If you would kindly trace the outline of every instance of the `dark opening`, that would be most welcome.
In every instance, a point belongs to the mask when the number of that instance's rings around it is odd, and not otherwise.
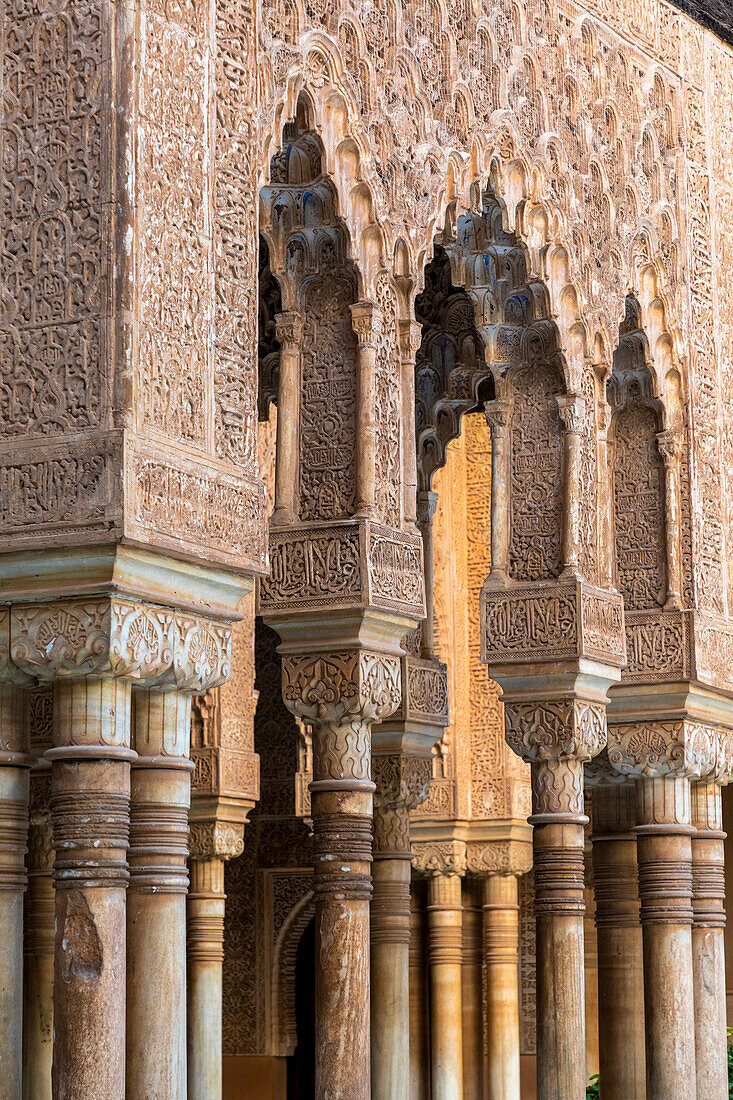
[[[293,1056],[288,1059],[287,1100],[315,1100],[315,922],[313,918],[306,927],[299,943],[296,956],[295,989],[295,1005],[297,1044]]]

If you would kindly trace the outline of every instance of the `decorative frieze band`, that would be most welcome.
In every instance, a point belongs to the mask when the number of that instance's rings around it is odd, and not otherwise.
[[[445,727],[449,720],[448,678],[446,665],[436,660],[417,657],[407,653],[402,659],[402,672],[403,694],[401,705],[394,717],[408,721],[422,722],[434,726]]]
[[[546,661],[584,657],[602,661],[615,667],[622,667],[626,661],[625,648],[623,599],[618,593],[589,586],[584,581],[571,579],[527,584],[513,584],[504,590],[484,586],[481,596],[482,659],[492,666],[530,661]]]
[[[260,582],[260,608],[263,615],[292,609],[373,606],[396,611],[421,619],[424,614],[424,596],[422,543],[419,535],[383,527],[365,519],[327,524],[316,524],[288,529],[273,528],[270,537],[270,574]]]
[[[240,798],[255,802],[260,798],[260,761],[257,753],[232,749],[222,746],[207,745],[199,747],[191,747],[191,758],[194,764],[192,779],[192,796],[217,795]]]

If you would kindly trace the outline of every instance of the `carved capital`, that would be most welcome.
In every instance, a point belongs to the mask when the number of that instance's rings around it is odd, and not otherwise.
[[[420,348],[423,336],[422,326],[418,321],[399,321],[399,329],[402,352],[402,356],[404,360],[414,360],[416,355]]]
[[[418,523],[422,525],[427,525],[431,523],[436,511],[438,498],[437,493],[430,490],[426,490],[418,493],[417,500],[417,513]]]
[[[467,847],[464,841],[432,841],[418,842],[413,845],[413,855],[412,860],[415,870],[424,874],[443,875],[464,875],[467,870]]]
[[[375,347],[377,338],[382,330],[382,319],[380,310],[375,304],[369,301],[360,301],[350,306],[352,318],[352,327],[357,339],[360,348]]]
[[[371,721],[386,717],[397,710],[401,699],[401,670],[399,657],[361,649],[299,656],[286,656],[283,660],[283,697],[287,706],[296,716],[318,724],[339,726],[355,720]]]
[[[583,428],[586,406],[585,400],[582,396],[570,394],[557,397],[557,401],[560,418],[567,432],[579,434]]]
[[[606,712],[604,704],[575,698],[568,698],[537,703],[511,702],[505,703],[506,741],[518,756],[530,762],[558,761],[564,759],[572,759],[582,763],[595,757],[606,744]]]
[[[302,341],[303,331],[303,318],[296,312],[289,311],[276,314],[274,319],[275,325],[275,335],[280,344],[284,346],[288,345],[292,346],[299,347]]]
[[[192,821],[189,826],[189,858],[194,859],[230,859],[239,857],[243,853],[244,843],[244,823],[236,823],[225,821]]]
[[[510,402],[499,400],[493,400],[484,402],[484,410],[487,423],[491,433],[492,443],[495,443],[503,438],[506,430],[509,425],[511,414],[511,406]]]
[[[432,658],[419,658],[408,653],[402,660],[402,704],[396,716],[407,721],[424,723],[439,728],[447,726],[449,717],[448,678],[446,665]],[[437,731],[436,739],[441,735]]]
[[[259,800],[260,784],[260,758],[255,752],[233,749],[225,746],[205,745],[191,748],[191,756],[194,766],[191,788],[193,798],[213,796],[223,796],[241,799],[253,803]]]
[[[678,431],[668,430],[657,434],[658,449],[666,466],[670,466],[679,461],[682,453],[682,440],[681,435]]]
[[[19,686],[32,682],[32,678],[12,661],[10,652],[11,636],[11,616],[9,607],[0,607],[0,685],[14,685]]]
[[[711,725],[684,719],[669,721],[657,721],[610,724],[608,730],[608,757],[613,768],[622,775],[640,777],[662,777],[711,778],[723,774],[730,765],[730,733]]]
[[[171,609],[116,596],[111,598],[96,598],[13,606],[11,610],[10,649],[12,660],[29,674],[41,679],[108,674],[152,685],[174,685],[184,691],[201,691],[224,682],[229,677],[231,660],[231,629],[229,625],[200,616],[176,612]]]
[[[375,784],[374,801],[374,857],[379,858],[403,856],[409,859],[410,812],[427,799],[431,775],[431,759],[397,754],[380,755],[372,756],[372,778]]]
[[[532,843],[513,840],[495,840],[493,841],[469,841],[467,845],[467,870],[471,873],[484,875],[499,874],[527,874],[532,868]]]

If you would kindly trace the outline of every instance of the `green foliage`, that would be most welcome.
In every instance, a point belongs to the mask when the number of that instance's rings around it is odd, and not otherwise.
[[[590,1080],[586,1088],[586,1100],[599,1100],[600,1094],[599,1075],[594,1075]],[[729,1049],[729,1056],[730,1054],[730,1047]]]

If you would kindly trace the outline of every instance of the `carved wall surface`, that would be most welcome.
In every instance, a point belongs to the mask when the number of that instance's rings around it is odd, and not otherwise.
[[[215,21],[203,5],[144,3],[136,21],[117,27],[113,8],[72,2],[47,10],[16,3],[4,13],[2,43],[5,90],[1,123],[5,153],[0,217],[3,245],[3,305],[0,325],[0,435],[6,437],[0,473],[0,528],[4,550],[129,539],[144,545],[259,572],[265,567],[264,497],[256,466],[256,140],[252,123],[257,111],[255,14],[248,3],[219,4]]]
[[[345,0],[333,7],[272,0],[263,4],[260,32],[263,109],[275,147],[282,118],[292,116],[294,96],[304,86],[313,100],[316,129],[323,134],[326,166],[333,176],[356,261],[367,284],[382,255],[395,257],[395,270],[420,278],[421,263],[431,256],[436,230],[443,246],[462,243],[466,223],[459,210],[480,208],[476,191],[490,182],[502,207],[504,220],[526,247],[529,280],[544,279],[566,364],[564,381],[586,397],[587,439],[591,440],[600,397],[598,380],[583,364],[610,364],[629,287],[638,295],[655,371],[661,380],[672,363],[682,371],[694,428],[690,457],[695,520],[692,545],[698,606],[725,613],[724,572],[727,506],[722,468],[730,469],[731,442],[715,430],[731,389],[724,384],[733,315],[729,292],[714,275],[713,243],[729,248],[729,141],[705,141],[705,134],[726,134],[730,116],[724,106],[731,61],[726,47],[666,1],[612,3],[608,0],[536,0],[522,7],[512,2],[411,3],[363,10]],[[583,454],[583,478],[590,485],[597,454],[590,441]],[[583,565],[591,583],[599,583],[598,565],[589,560]],[[717,94],[703,94],[704,74],[712,72]],[[580,522],[595,529],[591,506]],[[660,311],[666,312],[666,335],[661,340]],[[683,256],[689,255],[689,297]]]

